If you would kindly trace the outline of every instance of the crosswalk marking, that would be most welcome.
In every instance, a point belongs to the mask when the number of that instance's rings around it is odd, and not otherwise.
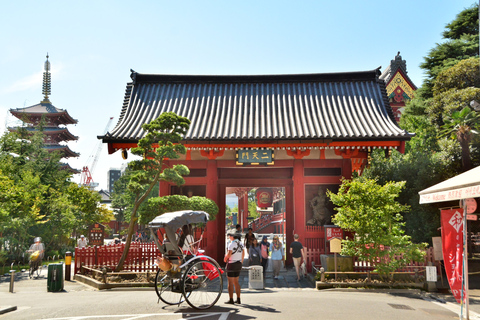
[[[211,317],[218,316],[218,320],[227,320],[230,313],[228,312],[210,312],[208,313],[191,313],[185,316],[183,314],[175,313],[164,313],[142,314],[136,314],[114,315],[99,315],[83,316],[63,317],[57,318],[41,319],[44,320],[76,320],[99,319],[112,319],[129,320],[133,320],[145,318],[150,317],[180,317],[174,320],[186,320],[201,319],[205,318],[212,319]]]

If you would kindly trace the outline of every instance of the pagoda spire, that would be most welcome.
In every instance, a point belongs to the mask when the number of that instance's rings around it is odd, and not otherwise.
[[[51,95],[51,80],[50,67],[50,63],[48,59],[49,57],[48,53],[47,52],[46,60],[44,65],[43,82],[42,89],[42,93],[44,96],[43,102],[42,100],[41,103],[50,103],[49,99],[49,95]]]

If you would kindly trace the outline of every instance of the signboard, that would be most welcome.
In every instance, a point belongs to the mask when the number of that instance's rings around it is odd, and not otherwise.
[[[463,230],[464,230],[463,221],[463,210],[460,209],[441,210],[442,241],[442,245],[445,269],[450,287],[453,295],[459,304],[461,300],[461,296],[463,277],[463,239],[464,235]]]
[[[478,220],[478,216],[474,214],[467,214],[467,220],[477,221]]]
[[[420,204],[440,202],[452,200],[456,200],[470,198],[475,198],[480,197],[480,185],[474,186],[445,191],[441,191],[428,194],[420,194]]]
[[[330,242],[330,252],[333,253],[340,253],[341,251],[341,239],[337,238],[332,238]]]
[[[90,226],[88,235],[89,239],[89,245],[95,245],[99,246],[104,244],[104,231],[105,227],[102,225],[97,223],[95,224]]]
[[[241,149],[237,150],[236,157],[236,164],[239,165],[274,165],[274,154],[273,150],[267,149],[268,150],[252,149]]]
[[[437,280],[437,268],[434,266],[426,266],[426,279],[427,281],[436,282]]]
[[[338,238],[342,239],[343,237],[343,230],[339,227],[330,227],[326,228],[326,240],[329,241],[334,238]]]
[[[467,212],[467,214],[470,214],[475,212],[477,208],[477,204],[475,199],[471,198],[467,198],[469,199],[460,200],[460,204],[459,205],[462,209],[464,205],[463,202],[464,201],[465,201]],[[468,215],[467,218],[468,220]]]
[[[433,248],[434,252],[434,259],[435,261],[439,261],[443,260],[442,245],[442,238],[440,237],[432,237]]]

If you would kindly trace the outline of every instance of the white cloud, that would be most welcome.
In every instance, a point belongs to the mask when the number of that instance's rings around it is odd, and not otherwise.
[[[5,94],[8,93],[18,92],[27,90],[35,88],[41,88],[42,82],[42,78],[43,72],[37,72],[37,73],[30,75],[16,81],[10,85],[1,90],[1,93]]]
[[[4,94],[24,91],[32,89],[38,90],[42,88],[43,76],[43,70],[30,75],[29,75],[18,80],[0,90],[0,93]],[[52,79],[60,78],[61,74],[61,70],[63,69],[63,65],[59,63],[56,65],[52,65],[51,75],[52,73]]]

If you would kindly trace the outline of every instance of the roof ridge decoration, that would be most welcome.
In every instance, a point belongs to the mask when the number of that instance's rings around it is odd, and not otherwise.
[[[46,57],[47,59],[44,64],[43,82],[42,89],[42,93],[44,96],[43,102],[42,100],[41,103],[51,103],[49,100],[49,95],[51,95],[51,76],[50,71],[51,67],[50,63],[48,59],[49,57],[48,52]]]

